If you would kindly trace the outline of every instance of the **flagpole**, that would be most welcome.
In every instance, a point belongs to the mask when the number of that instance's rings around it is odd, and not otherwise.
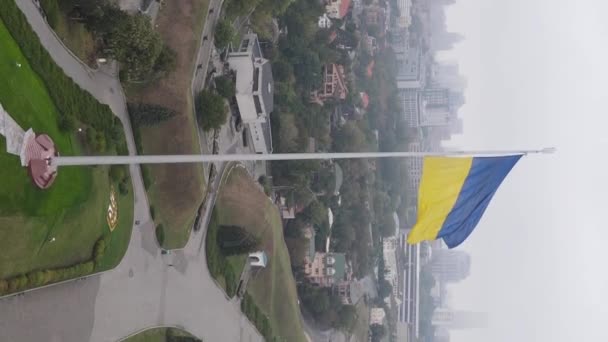
[[[356,152],[334,153],[288,153],[266,154],[219,154],[207,155],[203,154],[179,155],[146,155],[124,156],[62,156],[52,157],[49,162],[53,166],[101,165],[152,164],[189,163],[218,162],[243,161],[274,161],[307,160],[347,159],[378,158],[403,158],[437,156],[452,157],[463,157],[467,156],[480,157],[511,155],[546,154],[555,153],[554,147],[534,150],[476,151],[415,152]]]

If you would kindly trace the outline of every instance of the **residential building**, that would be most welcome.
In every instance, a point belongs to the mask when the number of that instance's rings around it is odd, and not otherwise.
[[[270,61],[263,57],[257,34],[249,33],[244,36],[239,46],[236,50],[229,53],[228,62],[230,69],[236,73],[236,100],[238,107],[238,114],[249,131],[252,144],[256,153],[263,154],[272,153],[272,141],[270,125],[270,114],[273,110],[274,102],[274,85]]]
[[[304,269],[306,277],[309,280],[313,283],[321,287],[330,287],[343,281],[347,280],[346,263],[345,253],[326,253],[316,252],[312,260],[307,260]]]
[[[398,68],[396,77],[397,87],[400,89],[420,89],[424,87],[426,75],[426,68],[423,55],[420,48],[409,46],[403,54],[397,55],[397,64]]]
[[[408,127],[414,128],[419,127],[419,114],[421,105],[421,101],[419,93],[416,89],[402,89],[399,94],[401,102],[402,108],[403,120],[407,123]]]
[[[390,283],[392,287],[393,295],[396,297],[398,294],[399,289],[398,282],[398,275],[396,251],[398,246],[398,238],[394,236],[393,237],[385,238],[383,240],[383,247],[384,269],[384,279]]]
[[[372,325],[379,324],[377,325],[382,325],[386,316],[386,312],[385,312],[384,308],[371,308],[370,313],[370,319],[369,324]]]
[[[325,10],[326,8],[326,13],[329,18],[336,19],[340,19],[344,18],[347,14],[350,8],[351,0],[327,0]]]
[[[380,31],[379,34],[383,36],[388,29],[389,19],[389,14],[386,8],[376,4],[365,7],[363,19],[367,27],[373,26],[377,26]]]
[[[332,99],[343,100],[347,98],[348,90],[346,83],[344,67],[342,65],[334,64],[329,64],[324,66],[323,71],[323,84],[321,89],[313,92],[311,95],[311,102],[322,104],[325,100]]]
[[[399,28],[407,28],[411,25],[412,19],[412,0],[397,0],[397,6],[399,10],[399,17],[396,24]]]
[[[327,13],[324,13],[323,15],[319,17],[318,23],[318,27],[323,29],[327,29],[331,28],[332,24],[331,18],[328,17]]]

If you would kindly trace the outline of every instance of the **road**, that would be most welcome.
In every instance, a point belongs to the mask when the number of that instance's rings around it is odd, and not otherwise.
[[[194,232],[185,248],[167,255],[161,255],[154,233],[154,224],[150,219],[145,192],[138,165],[130,165],[135,195],[135,219],[142,223],[134,227],[127,252],[120,264],[113,270],[79,280],[28,292],[21,296],[14,296],[0,300],[0,341],[48,341],[52,342],[115,341],[146,328],[156,326],[179,326],[206,341],[262,341],[261,337],[247,319],[241,314],[238,302],[228,300],[209,275],[206,264],[204,246],[205,229]],[[76,82],[101,102],[108,104],[124,125],[129,153],[136,154],[135,145],[127,114],[124,95],[118,79],[110,72],[92,70],[75,58],[61,43],[44,21],[35,5],[29,0],[17,0],[18,6],[24,13],[43,44],[57,64]],[[212,206],[208,205],[201,223],[206,227],[209,220]],[[217,178],[212,186],[217,189],[221,177]],[[215,202],[215,193],[210,193],[210,203]]]

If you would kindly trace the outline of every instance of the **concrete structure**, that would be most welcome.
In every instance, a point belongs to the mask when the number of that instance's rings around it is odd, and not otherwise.
[[[351,0],[326,0],[326,5],[325,7],[327,16],[334,19],[341,19],[345,17],[349,10],[350,6]]]
[[[268,59],[263,58],[257,35],[250,32],[244,36],[239,47],[228,55],[228,62],[230,69],[236,72],[236,98],[239,114],[244,124],[248,126],[255,153],[264,154],[272,152],[272,141],[270,125],[270,114],[274,108],[274,85],[271,65]]]
[[[468,253],[458,250],[441,249],[434,251],[431,263],[431,270],[437,280],[444,282],[458,282],[468,277],[470,270],[471,259]]]
[[[370,320],[369,324],[372,325],[376,324],[381,325],[384,323],[384,320],[386,316],[386,312],[385,312],[384,308],[371,308],[370,313]]]
[[[323,80],[322,89],[315,91],[311,94],[311,102],[315,102],[322,104],[325,100],[332,99],[344,100],[347,96],[348,92],[347,84],[346,83],[344,67],[342,65],[334,64],[328,64],[323,67]]]
[[[448,308],[436,308],[433,313],[432,324],[436,326],[444,327],[448,329],[457,329],[461,330],[468,329],[477,329],[486,328],[488,324],[488,317],[487,313],[456,310],[452,310]]]
[[[249,254],[248,259],[249,265],[252,267],[259,267],[264,268],[267,266],[268,260],[267,254],[263,251],[258,251]]]
[[[4,109],[0,103],[0,135],[4,136],[6,140],[6,147],[7,153],[20,156],[25,132],[12,118]]]
[[[341,253],[323,253],[317,252],[312,260],[307,260],[304,270],[307,278],[313,283],[321,287],[330,287],[345,280],[346,273],[346,262],[345,255]]]

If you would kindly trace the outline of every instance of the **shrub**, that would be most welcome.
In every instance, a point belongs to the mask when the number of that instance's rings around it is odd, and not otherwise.
[[[109,174],[111,179],[115,182],[121,182],[126,176],[126,166],[122,165],[113,165],[110,167]]]
[[[128,103],[128,111],[132,121],[133,125],[138,126],[151,126],[165,121],[175,116],[176,112],[168,108],[159,105],[144,103]]]
[[[56,29],[58,23],[61,15],[59,7],[57,0],[41,0],[40,3],[46,16],[46,20],[53,29]]]
[[[119,184],[119,193],[124,196],[128,194],[129,192],[128,184],[127,183],[128,179],[126,178],[124,178]]]
[[[235,94],[236,90],[234,81],[229,77],[227,76],[223,76],[215,78],[215,88],[218,94],[227,99],[230,99],[235,96]]]
[[[152,184],[152,179],[151,172],[149,166],[143,165],[141,165],[141,169],[142,177],[145,189],[146,189],[147,191]]]
[[[0,295],[2,295],[8,292],[8,282],[6,280],[2,279],[0,279]]]
[[[155,219],[155,207],[151,205],[150,206],[149,211],[150,209],[150,215],[153,220]]]
[[[95,243],[93,253],[93,259],[95,263],[99,263],[105,253],[106,246],[106,242],[105,239],[101,238]]]
[[[160,224],[156,226],[155,232],[158,243],[162,246],[164,243],[165,235],[164,228],[162,224]]]

